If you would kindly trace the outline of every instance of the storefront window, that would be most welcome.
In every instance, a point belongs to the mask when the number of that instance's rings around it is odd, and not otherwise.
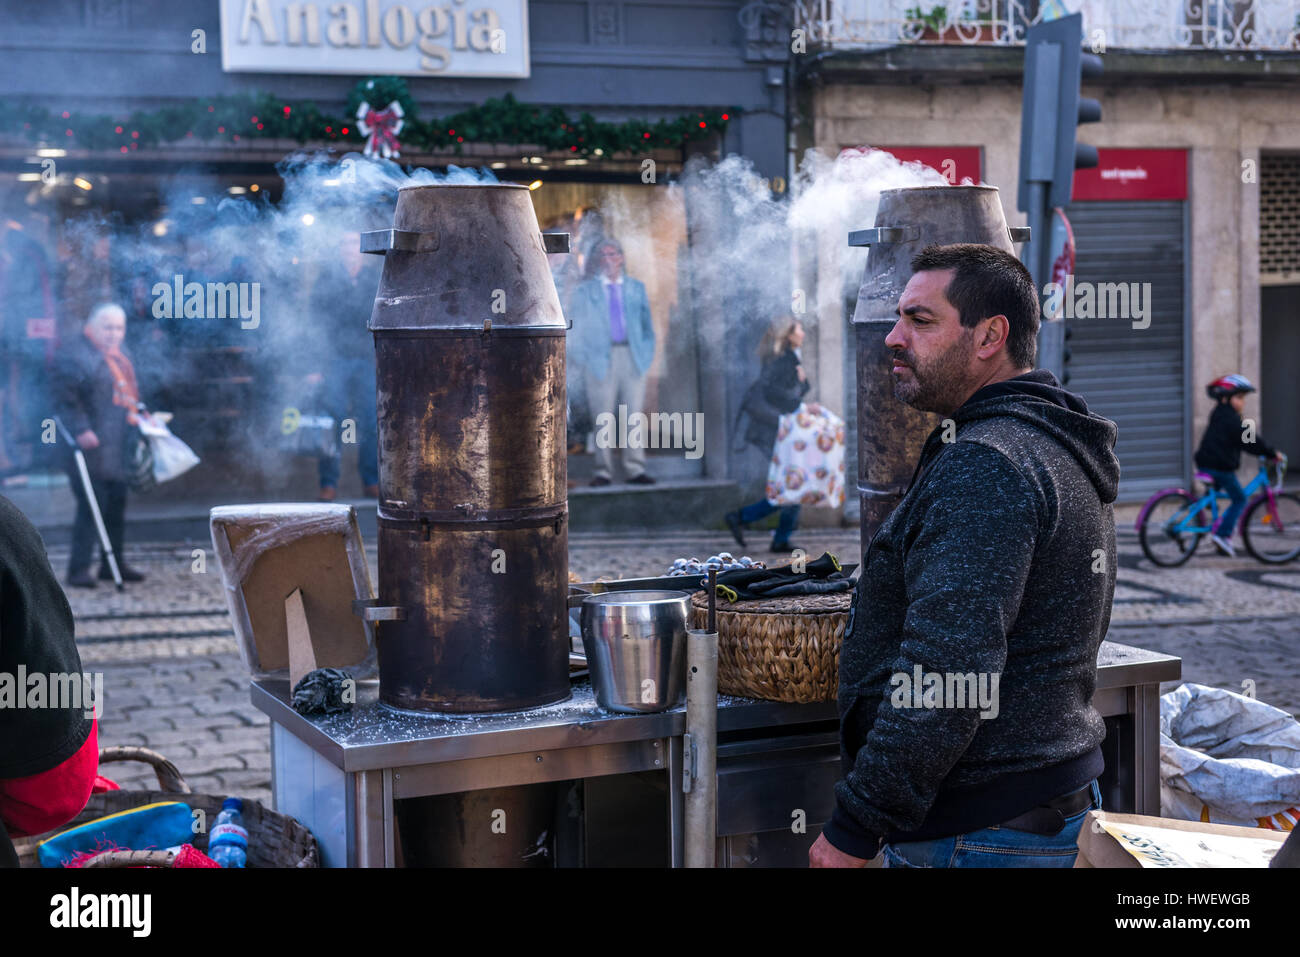
[[[567,343],[571,470],[578,478],[597,473],[601,465],[597,447],[597,417],[604,411],[617,416],[619,403],[632,412],[693,414],[701,410],[695,331],[681,293],[687,242],[686,216],[681,191],[631,184],[553,183],[533,190],[533,201],[543,230],[571,233],[571,253],[549,257],[563,311],[572,324]],[[680,449],[646,449],[646,471],[657,478],[700,475],[703,459],[685,457]],[[610,275],[623,279],[623,293],[608,291]],[[636,467],[624,459],[622,472],[614,465],[614,480]],[[622,376],[622,382],[611,383],[609,378]],[[644,391],[640,407],[633,407]]]

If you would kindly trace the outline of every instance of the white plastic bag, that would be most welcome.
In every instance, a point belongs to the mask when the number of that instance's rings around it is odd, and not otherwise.
[[[1160,772],[1161,773],[1161,816],[1243,826],[1290,830],[1300,819],[1300,723],[1286,712],[1255,699],[1223,689],[1188,683],[1161,697]]]
[[[766,485],[767,500],[773,505],[793,505],[842,507],[845,493],[844,457],[845,453],[844,421],[824,407],[801,404],[796,411],[781,416]]]
[[[171,433],[166,424],[151,416],[140,416],[139,429],[150,444],[152,452],[154,477],[159,484],[178,477],[199,463],[200,459],[184,442]]]

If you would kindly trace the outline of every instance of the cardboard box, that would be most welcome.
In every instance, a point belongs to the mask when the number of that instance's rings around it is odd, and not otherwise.
[[[1286,833],[1260,828],[1251,828],[1146,816],[1093,811],[1088,814],[1078,838],[1079,853],[1074,867],[1174,868],[1205,867],[1265,867],[1286,839]]]
[[[216,507],[211,510],[211,534],[242,658],[252,677],[290,676],[290,619],[285,601],[297,591],[299,618],[309,636],[314,667],[344,668],[360,678],[372,671],[375,657],[374,627],[352,611],[352,600],[372,598],[374,593],[355,510],[350,505],[277,503]]]

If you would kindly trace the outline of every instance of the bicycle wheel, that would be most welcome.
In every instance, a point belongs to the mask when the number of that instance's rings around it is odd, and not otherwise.
[[[1283,563],[1296,559],[1300,554],[1300,497],[1294,493],[1284,492],[1275,496],[1276,510],[1270,509],[1267,496],[1259,498],[1249,506],[1243,517],[1242,534],[1246,549],[1257,559],[1266,563]]]
[[[1201,528],[1194,517],[1188,522],[1190,508],[1195,502],[1184,493],[1171,491],[1158,496],[1148,509],[1146,519],[1140,528],[1139,535],[1142,550],[1148,559],[1158,566],[1175,567],[1185,563],[1195,551],[1203,532],[1199,531],[1175,531],[1175,526],[1186,522],[1194,528]]]

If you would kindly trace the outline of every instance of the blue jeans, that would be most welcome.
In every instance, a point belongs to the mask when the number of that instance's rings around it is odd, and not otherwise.
[[[1072,868],[1078,853],[1077,839],[1087,813],[1087,809],[1065,819],[1065,827],[1057,835],[1040,835],[998,827],[992,827],[947,838],[884,845],[884,867],[907,868],[1010,868],[1041,867]],[[1092,809],[1101,809],[1101,796],[1096,780],[1092,784]]]
[[[761,520],[780,508],[781,513],[773,539],[773,546],[782,546],[788,543],[790,536],[797,527],[800,505],[779,506],[773,505],[765,499],[744,507],[739,511],[741,524],[748,524]]]
[[[355,436],[358,448],[358,467],[363,486],[378,484],[378,458],[375,360],[371,358],[336,358],[328,365],[326,383],[329,411],[339,425],[351,413],[356,425]],[[340,456],[319,459],[319,480],[322,487],[337,487],[340,475]]]
[[[1215,485],[1230,496],[1231,504],[1222,517],[1216,533],[1225,540],[1230,539],[1235,529],[1237,521],[1247,502],[1244,490],[1234,472],[1203,469],[1214,479]]]

